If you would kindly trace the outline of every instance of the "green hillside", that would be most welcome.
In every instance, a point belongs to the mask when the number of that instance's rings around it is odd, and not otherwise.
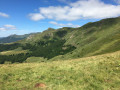
[[[96,56],[89,57],[85,58],[69,60],[64,60],[49,62],[35,63],[31,63],[13,64],[6,64],[0,65],[0,89],[3,90],[120,90],[120,51],[114,53]]]
[[[65,47],[63,46],[72,45],[70,46],[75,47],[74,50],[71,50],[65,54],[62,55],[62,54],[57,55],[57,58],[56,56],[52,59],[63,59],[76,58],[95,55],[111,52],[113,52],[119,50],[120,50],[120,45],[119,47],[120,39],[120,17],[116,18],[105,19],[97,22],[89,23],[79,28],[63,28],[55,30],[53,29],[52,31],[51,29],[42,33],[37,35],[38,36],[32,37],[29,41],[28,39],[24,42],[32,43],[32,44],[36,43],[36,44],[40,42],[38,41],[43,41],[48,42],[55,39],[59,42],[54,42],[56,43],[60,42],[57,40],[64,40],[64,42],[62,46],[59,46],[63,48]],[[54,43],[51,43],[51,45],[54,45]],[[49,53],[51,53],[50,51]],[[55,49],[55,46],[54,47]]]
[[[61,58],[61,60],[64,56],[65,59],[72,58],[76,58],[89,56],[101,54],[112,52],[120,50],[120,24],[119,20],[120,22],[120,17],[117,18],[115,18],[105,19],[97,22],[91,23],[89,23],[85,25],[84,26],[74,30],[74,31],[70,33],[65,37],[66,41],[65,45],[70,44],[75,46],[76,48],[75,50],[63,56],[59,56],[54,58],[57,59]]]
[[[15,42],[15,43],[0,45],[0,51],[3,52],[10,51],[18,48],[22,48],[23,52],[25,50],[28,52],[24,53],[19,53],[16,55],[7,55],[7,58],[3,53],[0,57],[0,63],[4,63],[5,61],[11,61],[12,63],[17,62],[23,62],[28,58],[33,57],[37,58],[35,57],[45,58],[45,62],[47,58],[47,60],[62,60],[73,59],[78,58],[91,56],[103,54],[112,52],[119,51],[120,49],[120,17],[116,17],[118,18],[110,18],[101,20],[97,22],[91,22],[81,27],[77,28],[72,28],[66,27],[58,29],[49,28],[49,29],[44,31],[44,32],[31,35],[25,39],[20,41]],[[15,60],[17,58],[20,60]]]

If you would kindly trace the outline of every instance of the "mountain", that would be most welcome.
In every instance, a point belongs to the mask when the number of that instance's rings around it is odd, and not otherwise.
[[[32,34],[19,35],[13,34],[15,35],[11,35],[7,37],[1,37],[0,39],[0,43],[7,43],[16,42],[16,41],[24,39],[30,35]]]
[[[57,29],[49,28],[49,29],[44,31],[44,32],[31,35],[25,39],[14,43],[9,44],[5,44],[0,46],[1,50],[0,49],[1,53],[1,63],[3,63],[9,59],[12,63],[17,62],[22,62],[31,60],[34,58],[45,58],[41,60],[44,61],[48,60],[46,61],[56,60],[66,60],[70,59],[79,58],[97,55],[114,52],[120,50],[120,17],[116,17],[118,18],[110,18],[101,20],[96,22],[92,22],[88,23],[82,27],[76,28],[65,27]],[[10,52],[14,52],[13,53],[12,55],[6,55]],[[16,52],[17,50],[17,54],[13,54]],[[26,52],[22,53],[20,53],[24,51]]]

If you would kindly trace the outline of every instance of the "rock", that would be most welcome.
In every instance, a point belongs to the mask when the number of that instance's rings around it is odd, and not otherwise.
[[[36,83],[34,87],[37,88],[45,88],[47,86],[43,83]]]

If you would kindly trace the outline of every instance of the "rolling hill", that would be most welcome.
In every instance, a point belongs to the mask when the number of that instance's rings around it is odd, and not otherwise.
[[[10,55],[2,54],[0,60],[2,64],[3,62],[8,61],[7,57],[12,63],[17,62],[24,62],[28,57],[30,61],[31,60],[30,57],[33,58],[33,57],[37,58],[43,58],[51,61],[56,60],[63,60],[79,58],[91,56],[98,55],[102,54],[115,52],[120,50],[120,17],[116,17],[118,18],[110,18],[101,20],[96,22],[92,22],[88,23],[82,27],[76,28],[65,27],[57,29],[49,28],[49,29],[44,31],[44,32],[31,35],[25,39],[24,40],[16,41],[18,42],[8,44],[0,45],[1,50],[0,51],[3,52],[10,51],[19,48],[23,48],[19,51],[21,52],[26,50],[28,52],[24,53],[19,53],[16,55],[14,54]],[[18,58],[18,60],[15,59]]]

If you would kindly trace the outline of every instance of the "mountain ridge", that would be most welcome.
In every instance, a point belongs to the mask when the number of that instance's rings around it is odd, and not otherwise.
[[[50,28],[47,30],[41,33],[34,34],[22,40],[15,42],[11,44],[8,44],[10,48],[7,49],[7,44],[0,47],[6,48],[0,51],[2,52],[3,51],[15,50],[14,49],[21,47],[23,51],[24,50],[27,50],[26,55],[24,53],[23,55],[19,54],[21,55],[17,55],[25,58],[22,61],[22,62],[26,60],[27,58],[34,57],[40,57],[44,58],[48,60],[58,60],[62,59],[63,60],[79,58],[84,57],[97,55],[114,52],[120,50],[120,45],[119,47],[120,41],[120,19],[119,17],[115,18],[110,18],[101,20],[96,22],[88,23],[81,27],[77,28],[63,27],[64,28],[54,29]],[[12,58],[14,58],[14,56],[9,56]],[[14,45],[15,44],[17,45]]]
[[[29,33],[31,34],[18,35],[14,34],[6,37],[1,37],[0,39],[0,43],[10,43],[18,41],[26,38],[35,33]]]

